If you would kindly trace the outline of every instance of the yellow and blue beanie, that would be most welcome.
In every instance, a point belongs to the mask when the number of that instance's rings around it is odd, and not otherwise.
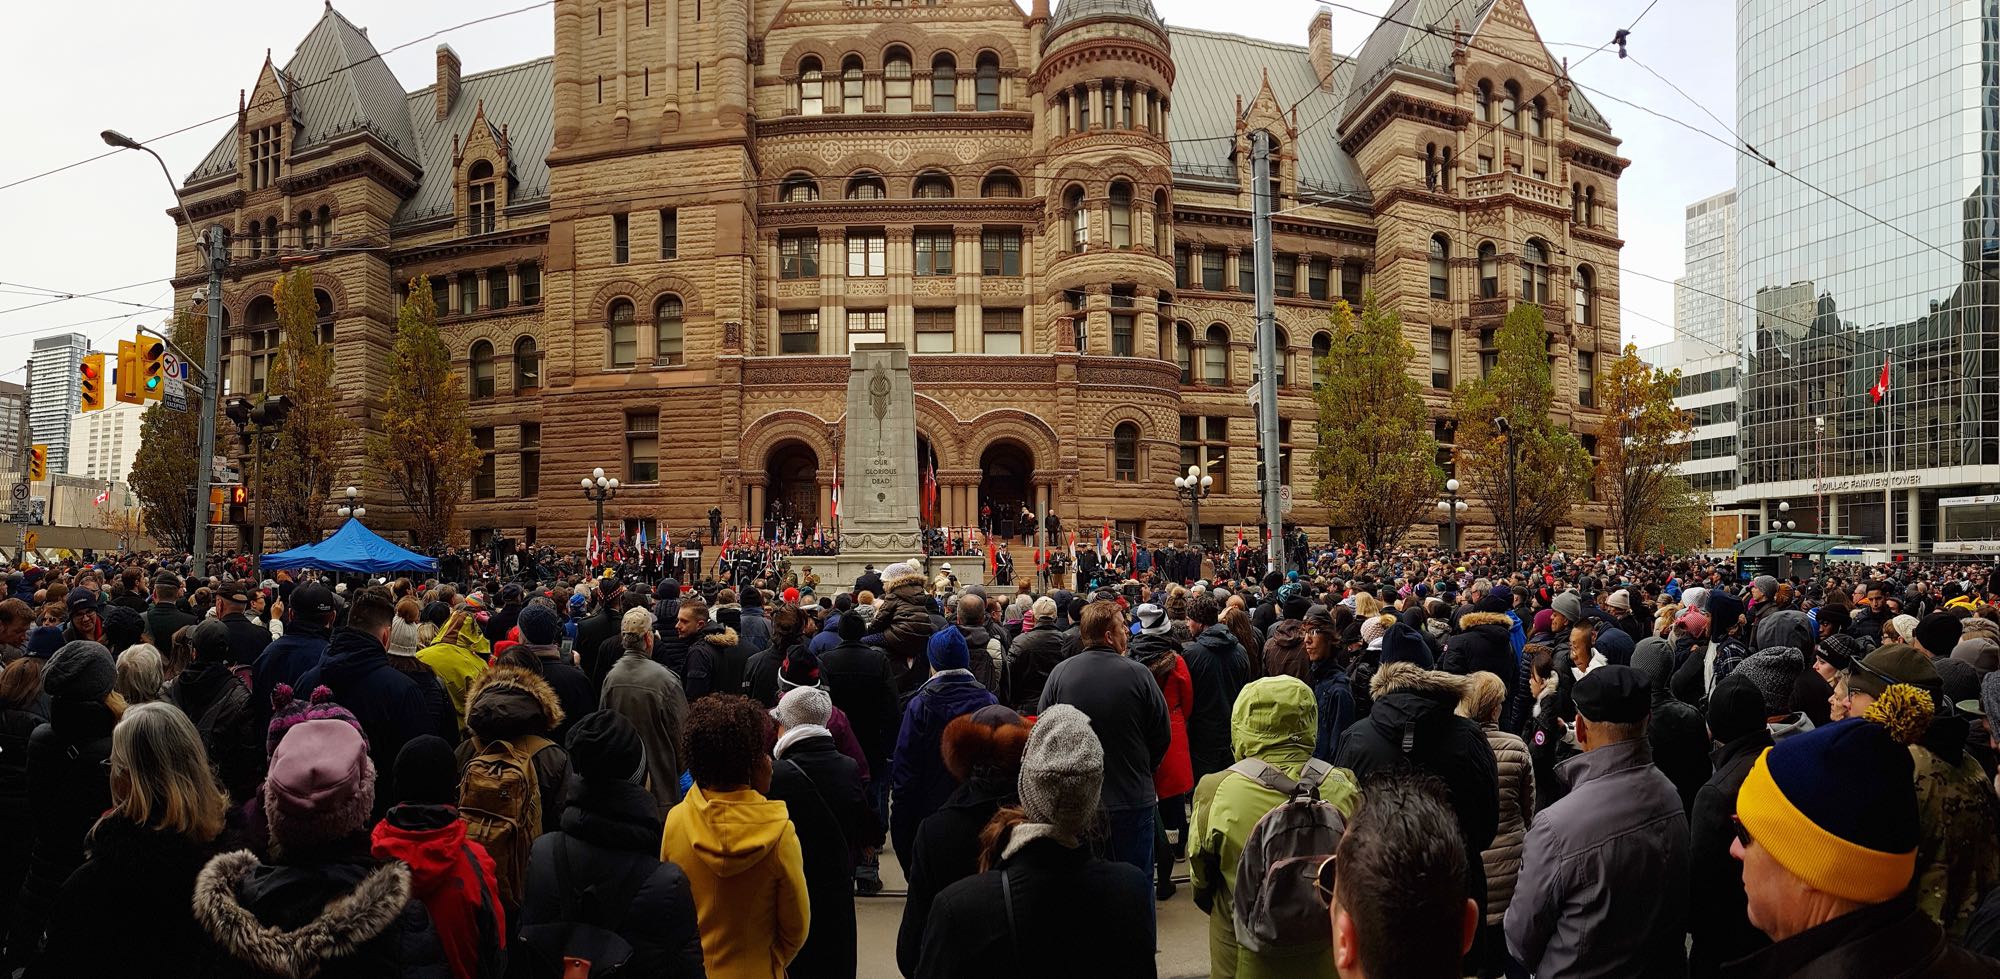
[[[1906,746],[1896,742],[1881,724],[1851,718],[1792,738],[1764,751],[1745,780],[1737,802],[1737,816],[1757,846],[1763,847],[1778,863],[1813,888],[1844,899],[1869,904],[1883,903],[1901,893],[1912,880],[1919,834],[1911,757]]]

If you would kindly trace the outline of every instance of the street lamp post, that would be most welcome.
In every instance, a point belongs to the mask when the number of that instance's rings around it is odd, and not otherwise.
[[[1774,523],[1773,528],[1789,531],[1796,529],[1796,522],[1785,518],[1791,508],[1789,501],[1781,501],[1777,507],[1780,514],[1780,519]]]
[[[1454,477],[1445,482],[1446,497],[1438,501],[1437,508],[1448,516],[1450,529],[1451,551],[1455,559],[1461,550],[1458,525],[1459,517],[1467,508],[1467,504],[1459,495],[1460,484]]]
[[[337,514],[344,519],[351,517],[358,520],[364,518],[367,511],[359,502],[360,492],[355,486],[347,486],[344,493],[347,502],[336,510]]]
[[[213,225],[207,236],[207,322],[201,372],[201,402],[198,426],[197,471],[191,528],[191,578],[205,578],[208,552],[207,506],[213,475],[216,410],[219,398],[222,316],[222,274],[228,258],[225,232],[220,225]],[[178,214],[188,229],[192,243],[199,253],[201,243],[179,189],[164,161],[154,150],[129,137],[109,129],[100,132],[101,139],[112,148],[142,151],[152,156],[160,166],[176,199]]]
[[[1190,513],[1187,538],[1190,547],[1198,550],[1202,546],[1200,537],[1199,503],[1210,494],[1213,481],[1212,476],[1201,473],[1198,466],[1190,465],[1185,475],[1176,476],[1173,482],[1178,499],[1186,501],[1190,507]]]
[[[601,549],[603,533],[604,507],[605,502],[614,498],[619,487],[619,480],[614,477],[607,477],[603,467],[596,467],[590,475],[582,478],[580,484],[586,498],[595,504],[595,540]]]

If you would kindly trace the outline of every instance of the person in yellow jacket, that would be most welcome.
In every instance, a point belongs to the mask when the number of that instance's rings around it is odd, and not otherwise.
[[[486,657],[491,648],[473,614],[467,609],[454,612],[438,631],[431,644],[416,652],[416,658],[434,671],[455,711],[457,726],[462,737],[466,731],[467,695],[472,682],[487,671]]]
[[[694,898],[706,971],[710,979],[781,979],[807,938],[810,915],[801,847],[785,803],[767,799],[774,761],[766,749],[770,719],[762,706],[742,696],[716,694],[698,699],[690,708],[684,730],[687,763],[695,784],[665,819],[660,858],[684,869]]]

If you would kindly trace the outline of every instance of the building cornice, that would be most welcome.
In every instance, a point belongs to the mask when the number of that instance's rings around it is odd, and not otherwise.
[[[1355,154],[1379,132],[1396,119],[1408,119],[1422,124],[1462,130],[1470,123],[1471,113],[1455,106],[1418,98],[1402,92],[1390,92],[1376,103],[1375,107],[1344,133],[1340,140],[1341,146],[1350,156]]]
[[[823,114],[819,115],[790,115],[756,122],[756,138],[827,135],[838,133],[892,133],[968,131],[973,132],[1033,132],[1034,114],[1022,111],[992,111],[988,112]]]

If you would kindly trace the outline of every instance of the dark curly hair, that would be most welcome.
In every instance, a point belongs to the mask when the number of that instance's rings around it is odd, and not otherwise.
[[[685,756],[695,783],[705,789],[719,788],[732,789],[750,785],[757,758],[765,752],[770,719],[761,704],[739,695],[709,695],[696,700],[690,707],[685,726]]]

